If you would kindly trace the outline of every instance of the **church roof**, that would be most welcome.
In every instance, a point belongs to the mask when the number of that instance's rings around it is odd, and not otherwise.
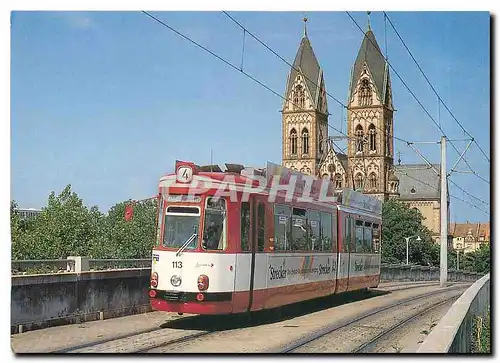
[[[440,178],[430,166],[426,164],[403,164],[399,165],[394,165],[394,173],[399,179],[399,189],[400,199],[405,200],[422,200],[429,199],[433,200],[440,199]],[[440,169],[440,164],[433,164],[433,166],[439,173]]]
[[[348,159],[347,155],[339,152],[340,153],[336,153],[336,155],[338,159],[342,165],[345,171],[349,170],[348,169]]]
[[[362,72],[364,64],[366,63],[372,76],[376,90],[379,95],[382,102],[384,102],[386,86],[389,81],[389,74],[386,62],[381,51],[374,34],[372,30],[369,28],[364,37],[355,62],[352,71],[349,96],[352,98],[358,81]]]
[[[314,104],[315,106],[317,102],[317,96],[319,92],[321,69],[318,61],[315,55],[307,35],[305,35],[302,39],[293,64],[293,67],[290,72],[287,83],[286,97],[290,94],[293,83],[298,73],[297,70],[300,70],[305,78],[304,79]]]

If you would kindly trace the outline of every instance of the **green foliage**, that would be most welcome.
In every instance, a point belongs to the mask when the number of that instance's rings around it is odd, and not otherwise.
[[[474,251],[465,254],[460,254],[459,260],[460,268],[464,270],[469,271],[477,272],[486,274],[486,273],[490,272],[491,254],[490,248],[489,244],[483,244],[480,248]]]
[[[439,265],[439,246],[432,241],[432,235],[428,228],[422,225],[423,217],[419,211],[415,209],[410,209],[404,202],[397,200],[390,200],[383,203],[382,218],[383,222],[382,239],[382,263],[406,263],[406,242],[405,237],[410,237],[409,248],[409,258],[410,264],[427,265]],[[420,236],[421,241],[417,241],[417,236]]]
[[[489,354],[491,350],[491,328],[490,309],[489,307],[486,314],[485,317],[479,316],[474,317],[472,330],[471,333],[471,353],[485,353]]]
[[[49,195],[47,205],[35,219],[22,220],[17,212],[17,205],[15,201],[11,201],[12,260],[31,259],[63,259],[69,256],[88,256],[92,258],[144,258],[149,256],[154,241],[156,210],[156,203],[149,201],[134,204],[134,218],[126,223],[124,219],[124,210],[127,202],[121,202],[111,208],[107,215],[102,214],[96,206],[87,208],[75,192],[71,190],[70,184],[58,196],[53,192]]]

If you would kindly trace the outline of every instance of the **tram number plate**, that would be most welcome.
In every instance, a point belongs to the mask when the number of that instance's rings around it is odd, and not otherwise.
[[[182,268],[182,262],[180,261],[173,261],[172,264],[173,268]]]

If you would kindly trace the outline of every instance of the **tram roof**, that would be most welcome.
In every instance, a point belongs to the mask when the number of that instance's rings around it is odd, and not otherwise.
[[[191,178],[195,177],[201,181],[206,181],[229,182],[238,187],[258,186],[259,178],[266,178],[269,184],[260,192],[267,195],[271,189],[270,180],[278,175],[281,183],[283,177],[284,183],[288,183],[290,176],[296,176],[297,183],[293,193],[294,198],[304,195],[297,189],[303,189],[308,180],[311,183],[312,197],[315,203],[324,203],[330,205],[335,204],[341,206],[346,206],[358,210],[368,211],[377,214],[381,214],[382,205],[380,200],[374,197],[360,193],[346,187],[340,191],[335,190],[333,183],[329,180],[321,179],[295,171],[289,169],[280,165],[268,162],[266,168],[250,167],[246,167],[241,164],[232,164],[226,163],[223,168],[216,164],[210,165],[197,165],[191,162],[177,161],[175,168],[176,172],[165,175],[160,179],[160,183],[170,181],[174,181],[175,184],[170,187],[183,187],[183,184],[179,184],[179,173],[182,167],[190,168],[191,172]],[[319,186],[324,182],[328,183],[328,190],[327,194],[330,198],[327,202],[314,198],[319,196]],[[227,176],[233,177],[227,181]]]

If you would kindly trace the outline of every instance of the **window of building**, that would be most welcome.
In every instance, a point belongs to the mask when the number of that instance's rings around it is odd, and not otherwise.
[[[295,88],[293,97],[294,109],[303,109],[305,105],[305,96],[304,89],[301,85],[297,85]]]
[[[335,176],[335,188],[337,189],[341,189],[342,187],[342,175],[338,173]]]
[[[375,126],[372,124],[371,124],[368,129],[369,139],[369,150],[372,151],[376,151],[376,133]]]
[[[240,221],[241,225],[241,250],[244,251],[249,251],[250,249],[250,238],[249,234],[250,228],[250,203],[248,202],[242,202],[241,205],[241,217]]]
[[[363,190],[363,175],[360,173],[358,173],[355,178],[355,186],[356,190],[361,191]]]
[[[296,155],[297,153],[297,133],[295,129],[294,128],[291,130],[290,137],[290,149],[291,155]]]
[[[371,173],[369,178],[370,184],[370,188],[373,189],[377,189],[377,177],[375,173]]]
[[[362,152],[363,150],[363,140],[364,134],[363,129],[361,125],[358,125],[356,128],[355,132],[356,142],[356,152]]]
[[[309,134],[307,128],[304,128],[302,131],[302,153],[304,154],[308,154],[309,152]]]
[[[364,106],[372,105],[372,91],[371,89],[369,80],[365,78],[361,81],[360,90],[360,100],[359,105]]]

